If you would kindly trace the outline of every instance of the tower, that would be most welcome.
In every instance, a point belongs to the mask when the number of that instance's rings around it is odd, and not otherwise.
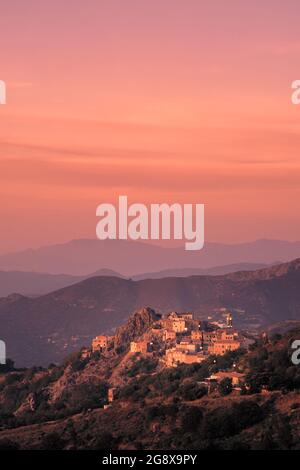
[[[228,328],[231,328],[233,325],[233,318],[231,313],[229,312],[226,317],[226,323]]]

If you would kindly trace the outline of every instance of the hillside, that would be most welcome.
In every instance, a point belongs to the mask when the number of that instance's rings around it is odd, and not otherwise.
[[[261,326],[284,320],[300,320],[300,266],[299,259],[283,265],[257,271],[250,273],[244,272],[219,276],[196,276],[185,278],[171,278],[135,281],[111,277],[94,277],[68,287],[37,298],[16,297],[6,302],[4,298],[0,303],[1,339],[6,341],[9,356],[14,358],[19,366],[37,364],[43,365],[61,360],[66,354],[75,350],[84,345],[89,345],[92,338],[102,332],[111,332],[125,321],[130,313],[147,304],[162,314],[173,310],[182,311],[194,311],[201,319],[213,314],[218,318],[220,308],[238,309],[235,314],[235,322],[245,328],[260,328]]]
[[[39,368],[3,371],[0,366],[0,394],[1,414],[0,449],[14,448],[29,449],[208,449],[299,449],[300,423],[300,403],[299,394],[300,380],[298,368],[291,363],[291,342],[299,336],[299,330],[266,340],[259,339],[249,352],[241,350],[227,353],[223,356],[212,356],[200,364],[180,365],[175,368],[166,368],[159,362],[159,357],[130,353],[126,345],[127,338],[137,338],[148,332],[157,315],[147,308],[135,313],[118,332],[119,341],[124,340],[122,353],[113,348],[105,353],[94,353],[86,357],[83,351],[66,358],[61,366],[52,366],[46,369]],[[243,386],[235,388],[227,381],[222,381],[210,391],[203,385],[206,378],[216,373],[230,374],[233,370],[246,378]],[[114,401],[107,407],[108,389],[115,386]]]
[[[39,272],[13,271],[0,271],[0,297],[8,296],[15,293],[26,295],[31,297],[46,294],[52,292],[79,282],[87,278],[98,276],[107,276],[124,278],[123,275],[112,270],[104,268],[84,276],[80,276],[61,274],[51,274]],[[259,269],[265,267],[265,265],[250,263],[241,263],[225,266],[218,266],[211,268],[203,269],[199,268],[171,269],[163,271],[142,274],[130,276],[133,280],[152,279],[157,279],[165,277],[185,277],[193,275],[219,275],[241,271],[247,271]]]
[[[80,282],[88,277],[99,276],[107,276],[122,277],[122,275],[114,271],[107,269],[101,269],[87,276],[75,276],[64,274],[51,274],[39,272],[13,271],[0,271],[0,297],[8,296],[14,293],[30,296],[36,296],[45,294],[68,286]]]
[[[131,277],[135,280],[152,279],[158,279],[168,277],[188,277],[198,275],[208,275],[212,276],[221,275],[242,271],[252,271],[256,270],[261,269],[268,266],[266,264],[258,263],[238,263],[221,266],[216,266],[208,268],[192,268],[172,269],[168,269],[156,272],[152,272],[139,274]]]

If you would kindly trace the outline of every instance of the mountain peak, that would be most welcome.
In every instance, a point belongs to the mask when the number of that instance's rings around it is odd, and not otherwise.
[[[157,314],[154,310],[148,307],[137,310],[132,316],[131,315],[125,325],[121,326],[116,330],[115,341],[115,347],[125,346],[129,344],[129,342],[137,338],[143,334],[148,330],[150,326],[161,318],[161,315]]]

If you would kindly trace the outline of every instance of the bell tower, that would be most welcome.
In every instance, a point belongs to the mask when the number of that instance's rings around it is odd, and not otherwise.
[[[233,319],[232,314],[230,311],[227,315],[226,320],[227,328],[232,328],[233,324]]]

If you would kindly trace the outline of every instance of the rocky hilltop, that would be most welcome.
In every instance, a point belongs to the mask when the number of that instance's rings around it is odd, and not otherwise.
[[[300,334],[299,330],[280,336],[259,338],[249,352],[242,350],[230,352],[222,356],[212,356],[200,364],[180,365],[175,368],[168,368],[156,358],[143,354],[130,353],[127,345],[130,339],[141,338],[151,330],[158,317],[153,309],[145,308],[133,314],[125,326],[117,331],[117,343],[107,351],[93,353],[84,349],[66,358],[61,366],[52,365],[48,368],[15,369],[11,363],[0,367],[0,396],[1,412],[0,449],[179,449],[189,450],[198,449],[298,449],[300,432],[300,380],[298,368],[291,361],[291,344]],[[212,377],[220,377],[213,387],[209,381]],[[243,380],[238,387],[232,380],[237,377]]]
[[[125,325],[117,328],[114,338],[114,343],[116,348],[121,347],[128,348],[130,342],[142,336],[146,332],[147,332],[152,325],[162,317],[158,314],[152,309],[148,307],[147,308],[143,308],[131,315]]]

